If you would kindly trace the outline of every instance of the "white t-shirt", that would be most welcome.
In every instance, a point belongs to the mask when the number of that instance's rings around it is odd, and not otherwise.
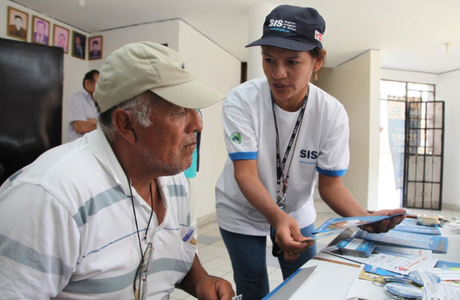
[[[101,129],[96,129],[82,138],[47,151],[33,163],[14,174],[0,187],[0,299],[133,299],[133,281],[141,258],[128,181]],[[196,246],[182,241],[190,223],[188,186],[185,177],[182,173],[175,176],[157,178],[157,184],[166,208],[164,221],[159,225],[154,213],[146,241],[154,243],[153,259],[147,280],[149,300],[169,299],[169,295],[188,272],[195,256]],[[149,206],[132,187],[134,204],[141,240],[144,235],[151,211]],[[142,251],[146,249],[147,243],[141,241]]]
[[[242,234],[262,236],[269,234],[269,225],[265,218],[243,196],[234,177],[233,160],[255,159],[257,163],[259,178],[272,197],[276,199],[277,178],[276,173],[276,136],[269,85],[264,77],[244,83],[228,93],[223,105],[223,122],[226,145],[229,157],[216,185],[216,209],[219,226],[228,231]],[[342,176],[346,173],[349,162],[349,153],[348,142],[349,134],[348,117],[342,104],[337,100],[311,83],[309,97],[295,149],[291,149],[286,165],[285,171],[292,157],[287,194],[287,212],[297,220],[301,228],[312,224],[316,217],[313,200],[313,195],[318,173],[331,176]],[[281,147],[280,151],[283,158],[299,112],[287,112],[275,105]]]

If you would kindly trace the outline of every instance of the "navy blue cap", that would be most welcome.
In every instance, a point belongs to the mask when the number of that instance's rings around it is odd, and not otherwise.
[[[295,51],[309,51],[315,48],[323,49],[322,40],[326,25],[324,20],[315,8],[305,8],[296,6],[284,5],[280,5],[271,11],[267,16],[264,23],[262,38],[251,43],[246,46],[247,47],[267,45]]]

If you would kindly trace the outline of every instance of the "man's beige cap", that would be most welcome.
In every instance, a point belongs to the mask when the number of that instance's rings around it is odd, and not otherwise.
[[[169,102],[181,107],[194,109],[208,107],[223,99],[224,95],[203,84],[195,79],[178,53],[170,48],[151,42],[139,42],[126,45],[112,53],[104,63],[101,69],[95,91],[93,96],[101,113],[148,90],[153,92]]]

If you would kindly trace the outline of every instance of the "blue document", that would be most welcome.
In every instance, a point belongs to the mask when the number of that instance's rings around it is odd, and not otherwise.
[[[441,235],[441,231],[437,225],[433,227],[429,226],[417,225],[418,220],[414,219],[404,219],[402,223],[396,226],[393,230],[397,230],[407,232],[423,234],[430,235]]]
[[[431,250],[437,253],[446,253],[447,251],[448,237],[424,235],[422,234],[404,232],[402,231],[392,230],[388,232],[379,234],[371,234],[362,230],[361,230],[356,233],[355,237],[361,238],[383,244],[387,244],[414,248]]]
[[[312,234],[324,235],[333,233],[337,234],[341,232],[350,227],[360,226],[377,222],[381,221],[385,219],[391,218],[399,215],[393,216],[365,216],[355,217],[335,218],[331,218],[319,227],[312,232]]]
[[[460,268],[460,262],[451,262],[438,260],[438,261],[435,266],[435,268],[445,269],[454,268]]]

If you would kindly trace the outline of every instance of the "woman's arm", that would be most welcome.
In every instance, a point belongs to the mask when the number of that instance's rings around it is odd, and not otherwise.
[[[309,239],[301,234],[297,221],[288,214],[282,211],[275,202],[259,178],[256,160],[233,160],[234,168],[234,175],[240,189],[245,197],[250,203],[255,208],[266,218],[271,227],[276,228],[276,235],[275,242],[284,250],[286,260],[292,261],[296,259],[298,255],[314,243],[313,241],[307,242],[302,242]]]
[[[368,216],[372,215],[377,216],[389,216],[406,213],[405,209],[382,210],[369,214],[355,199],[347,188],[343,184],[341,177],[336,177],[319,174],[318,186],[319,194],[325,203],[338,214],[344,217],[364,216]],[[398,216],[370,225],[364,226],[362,228],[369,232],[379,233],[380,232],[386,232],[392,229],[404,219],[404,215]]]

